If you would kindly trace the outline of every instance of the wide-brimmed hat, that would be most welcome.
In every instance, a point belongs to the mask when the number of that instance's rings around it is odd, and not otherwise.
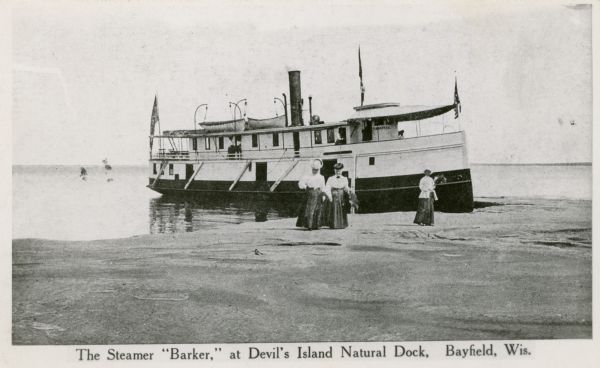
[[[312,162],[311,166],[313,169],[320,170],[323,165],[323,164],[322,160],[318,159],[316,159]]]
[[[336,170],[340,170],[343,169],[344,165],[342,163],[339,162],[337,163],[332,167]]]
[[[425,169],[424,172],[426,175],[429,175],[433,172],[431,170],[427,169]]]

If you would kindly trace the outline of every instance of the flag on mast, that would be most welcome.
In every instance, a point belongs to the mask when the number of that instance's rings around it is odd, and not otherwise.
[[[360,86],[361,98],[361,106],[363,106],[364,100],[365,89],[363,84],[362,75],[362,64],[361,60],[360,45],[358,48],[359,69]]]
[[[156,124],[159,123],[160,125],[158,108],[157,95],[155,95],[155,98],[151,117],[150,132],[150,151],[152,151],[153,144],[153,140],[155,129]],[[160,144],[160,139],[159,142]]]
[[[457,80],[455,75],[455,85],[454,98],[454,102],[455,108],[454,106],[455,114],[455,119],[459,117],[459,115],[461,112],[461,104],[460,99],[458,93],[457,84]]]
[[[150,135],[153,136],[155,131],[155,127],[156,123],[159,123],[159,117],[158,106],[157,97],[155,94],[155,98],[151,117],[150,131]]]

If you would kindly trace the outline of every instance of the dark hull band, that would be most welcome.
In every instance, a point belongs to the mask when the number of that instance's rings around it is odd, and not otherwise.
[[[300,201],[304,193],[297,188],[297,181],[282,181],[273,193],[269,189],[274,182],[240,181],[233,190],[229,191],[231,181],[193,181],[188,188],[184,189],[187,180],[159,180],[153,188],[154,179],[150,178],[148,188],[168,196],[187,197],[200,199],[220,197],[224,200],[241,199],[247,200],[252,198],[262,201],[276,201],[293,202]],[[360,202],[359,213],[367,213],[416,210],[420,191],[418,187],[422,174],[413,175],[358,179],[356,185],[356,193]],[[433,175],[443,175],[447,179],[446,183],[439,184],[436,189],[439,200],[435,202],[435,210],[447,212],[471,212],[473,208],[473,200],[471,176],[469,168],[455,171],[438,172]],[[354,182],[350,185],[355,187]]]

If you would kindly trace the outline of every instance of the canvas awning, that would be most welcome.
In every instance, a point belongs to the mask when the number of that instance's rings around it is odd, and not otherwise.
[[[281,116],[263,119],[248,118],[247,125],[248,129],[254,130],[258,129],[275,128],[283,128],[286,124],[286,120],[284,115]]]
[[[369,119],[388,118],[392,119],[397,122],[402,121],[406,121],[421,120],[441,115],[454,109],[456,105],[436,106],[410,105],[402,106],[392,103],[363,106],[355,108],[355,112],[348,120],[349,122],[356,121],[360,121]]]

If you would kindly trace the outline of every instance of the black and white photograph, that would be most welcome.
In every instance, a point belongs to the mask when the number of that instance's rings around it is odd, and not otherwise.
[[[7,149],[7,242],[3,248],[6,333],[14,366],[24,366],[41,349],[63,349],[59,361],[79,366],[87,361],[169,364],[191,365],[300,364],[421,364],[432,363],[529,364],[552,356],[546,345],[560,342],[583,349],[576,366],[593,367],[593,294],[593,215],[594,87],[594,23],[599,3],[463,1],[313,1],[301,2],[251,1],[98,1],[11,2],[6,8],[8,50],[8,120],[1,125],[10,135]]]

